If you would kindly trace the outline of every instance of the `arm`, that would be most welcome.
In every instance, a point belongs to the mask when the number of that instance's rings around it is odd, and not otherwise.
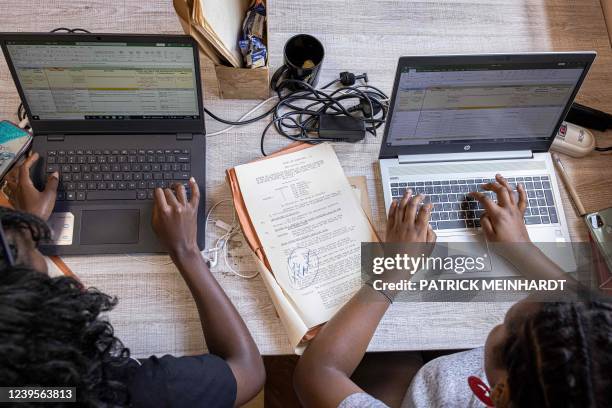
[[[305,407],[335,407],[349,395],[363,391],[349,378],[362,359],[369,343],[380,321],[389,307],[389,303],[386,297],[369,286],[364,286],[354,296],[323,328],[311,343],[300,360],[294,374],[294,385],[300,400]],[[389,212],[386,242],[435,242],[435,235],[428,224],[432,204],[423,206],[418,212],[418,204],[425,198],[420,195],[412,198],[409,191],[399,203],[394,201]]]
[[[328,322],[311,343],[300,360],[294,374],[294,384],[296,392],[302,404],[306,407],[335,407],[349,395],[363,391],[349,378],[365,354],[368,345],[380,321],[389,307],[389,302],[381,295],[368,286],[363,286],[343,308]]]
[[[241,317],[206,265],[197,245],[197,211],[200,194],[197,184],[193,178],[189,181],[192,192],[191,202],[187,200],[184,186],[180,185],[176,186],[176,198],[170,189],[156,189],[153,216],[153,226],[160,240],[165,246],[189,288],[195,301],[200,318],[204,337],[210,352],[226,360],[236,378],[237,386],[236,406],[242,405],[254,397],[261,389],[265,381],[265,372],[262,359],[255,343]]]

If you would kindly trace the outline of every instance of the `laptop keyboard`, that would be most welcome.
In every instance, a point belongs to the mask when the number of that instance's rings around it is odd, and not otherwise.
[[[189,149],[168,149],[162,150],[138,149],[128,150],[69,150],[47,151],[46,172],[50,173],[58,171],[60,175],[60,182],[58,190],[58,201],[111,200],[152,200],[154,189],[158,187],[165,188],[169,187],[176,183],[182,183],[190,194],[188,181],[191,176],[191,156]]]
[[[465,228],[475,228],[480,226],[480,218],[484,210],[480,203],[467,195],[471,191],[480,191],[496,202],[495,193],[485,191],[481,188],[482,184],[495,181],[494,179],[477,179],[467,179],[415,182],[391,182],[390,186],[393,199],[401,199],[406,189],[412,189],[413,194],[427,194],[426,203],[432,202],[434,206],[431,216],[430,224],[434,230]],[[506,178],[514,189],[517,183],[522,183],[526,190],[528,201],[528,206],[526,210],[524,220],[527,225],[559,223],[549,176],[535,176],[533,177],[516,177]]]

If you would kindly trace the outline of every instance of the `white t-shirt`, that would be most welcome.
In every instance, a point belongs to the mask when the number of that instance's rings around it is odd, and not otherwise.
[[[424,365],[414,377],[401,405],[402,408],[458,407],[477,408],[486,407],[473,394],[468,384],[468,376],[478,376],[486,383],[486,377],[484,373],[484,350],[483,347],[437,358]],[[349,396],[341,402],[338,408],[388,408],[386,404],[365,393],[357,393]]]

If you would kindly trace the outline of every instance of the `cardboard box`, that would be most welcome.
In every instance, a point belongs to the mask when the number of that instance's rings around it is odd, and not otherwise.
[[[228,67],[221,65],[216,65],[215,70],[222,99],[266,99],[270,96],[269,79],[269,66],[253,69]]]
[[[201,51],[215,64],[215,71],[221,97],[225,99],[267,99],[270,95],[269,81],[270,75],[269,65],[259,68],[237,68],[223,65],[223,61],[218,57],[202,34],[196,23],[192,18],[193,4],[190,0],[173,0],[174,6],[182,27],[185,33],[193,37],[200,46]]]

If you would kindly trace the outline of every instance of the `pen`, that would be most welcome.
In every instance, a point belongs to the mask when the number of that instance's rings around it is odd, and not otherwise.
[[[558,173],[564,184],[571,198],[575,208],[579,215],[580,216],[585,216],[586,212],[582,203],[574,187],[570,181],[562,162],[557,154],[553,153],[552,158]]]

